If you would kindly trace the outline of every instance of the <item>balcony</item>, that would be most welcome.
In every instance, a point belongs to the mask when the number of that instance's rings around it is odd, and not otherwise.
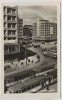
[[[14,27],[9,27],[8,30],[17,30],[17,27],[12,28]]]
[[[7,15],[13,16],[17,16],[17,14],[15,13],[7,13]]]
[[[8,37],[15,37],[16,39],[17,35],[8,35]]]
[[[17,21],[15,20],[8,20],[8,23],[17,23]]]

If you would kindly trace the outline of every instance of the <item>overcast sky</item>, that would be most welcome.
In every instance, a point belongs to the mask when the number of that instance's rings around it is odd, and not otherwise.
[[[24,24],[33,24],[34,21],[36,21],[34,20],[38,18],[48,20],[52,22],[57,22],[57,7],[53,5],[54,6],[49,5],[51,6],[47,5],[49,6],[45,5],[43,6],[18,6],[18,13],[19,17],[23,19]]]

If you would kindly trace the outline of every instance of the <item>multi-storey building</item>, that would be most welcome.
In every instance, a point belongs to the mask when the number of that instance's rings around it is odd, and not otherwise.
[[[23,19],[20,19],[18,16],[18,42],[21,42],[23,34]]]
[[[19,52],[20,48],[18,43],[18,29],[17,29],[18,7],[9,7],[9,6],[5,6],[3,7],[4,12],[3,15],[4,17],[3,17],[4,18],[4,54],[7,54],[7,53],[15,53],[15,52]],[[16,46],[18,47],[18,49],[16,49]],[[16,44],[16,45],[15,45]],[[17,45],[18,45],[18,46]]]
[[[17,42],[17,23],[18,11],[17,7],[13,7],[5,6],[4,9],[4,40],[16,40]]]
[[[42,20],[38,19],[37,18],[36,23],[33,24],[33,40],[38,41],[52,41],[57,40],[57,23],[50,22],[47,20]]]
[[[33,36],[37,36],[37,23],[33,23]]]

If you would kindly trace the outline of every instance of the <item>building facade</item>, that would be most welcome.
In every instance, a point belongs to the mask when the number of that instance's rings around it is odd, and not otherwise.
[[[18,42],[21,42],[23,34],[23,19],[20,19],[18,16]]]
[[[33,23],[33,40],[36,41],[44,41],[42,40],[47,41],[52,41],[57,40],[57,23],[50,22],[47,20],[40,20],[39,17],[36,21],[36,23]]]
[[[19,45],[17,50],[16,48],[18,44],[17,45],[18,41],[18,29],[17,25],[18,17],[18,7],[15,6],[15,7],[4,6],[3,8],[3,12],[4,24],[4,33],[3,31],[4,35],[4,54],[15,53],[20,51],[19,47]]]
[[[33,32],[33,25],[24,25],[23,30],[23,36],[32,36]]]
[[[32,41],[33,28],[33,25],[24,25],[23,30],[23,42],[27,43],[31,43]]]
[[[18,13],[18,9],[19,8],[15,7],[4,6],[3,11],[4,9],[4,40],[13,40],[17,41],[18,34],[17,33],[17,21]]]

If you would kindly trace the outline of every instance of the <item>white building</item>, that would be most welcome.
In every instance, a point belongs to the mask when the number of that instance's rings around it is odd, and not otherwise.
[[[44,41],[50,41],[57,40],[57,23],[50,22],[47,20],[42,20],[38,18],[34,24],[33,22],[33,40],[38,41],[39,41],[39,42],[43,40]]]

